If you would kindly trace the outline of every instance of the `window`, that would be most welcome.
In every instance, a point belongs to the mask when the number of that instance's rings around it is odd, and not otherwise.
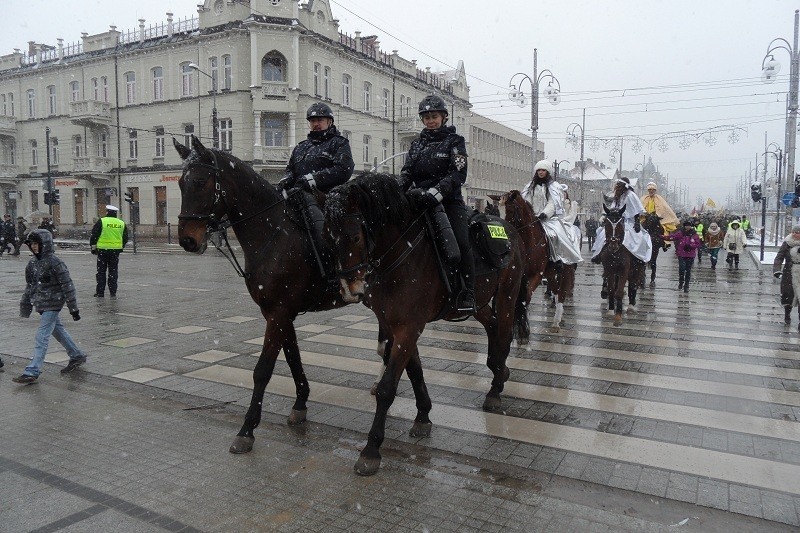
[[[52,85],[47,87],[48,99],[48,115],[57,115],[57,105],[56,90],[55,86]]]
[[[342,105],[349,106],[351,105],[351,83],[352,79],[350,75],[344,74],[342,77]]]
[[[331,97],[330,96],[330,85],[331,71],[330,67],[325,66],[324,69],[324,81],[323,79],[324,88],[323,86],[324,91],[323,95],[326,100],[330,101]]]
[[[194,124],[184,124],[184,146],[191,148],[191,138],[194,133]]]
[[[35,211],[39,209],[39,191],[37,190],[28,191],[30,192],[30,201],[31,209]]]
[[[389,112],[390,92],[387,88],[383,90],[382,107],[382,113],[384,118],[389,118]]]
[[[35,89],[28,89],[26,93],[27,94],[28,112],[28,117],[34,119],[32,118],[36,118]]]
[[[263,127],[264,133],[264,146],[273,147],[279,147],[286,146],[286,131],[287,129],[285,120],[277,116],[267,116],[264,121]]]
[[[102,101],[108,104],[109,100],[109,89],[108,78],[105,76],[101,77],[102,95]],[[134,77],[134,85],[135,83],[135,75]],[[135,84],[134,87],[135,89]]]
[[[221,119],[218,124],[218,132],[219,140],[218,145],[220,149],[227,151],[232,151],[232,119]]]
[[[132,104],[136,103],[136,76],[134,72],[127,72],[124,76],[125,81],[126,85],[126,104]]]
[[[31,165],[35,167],[38,165],[38,146],[36,140],[30,140],[31,161]]]
[[[406,115],[404,115],[405,107],[405,95],[401,94],[399,99],[400,107],[399,112],[400,110],[399,116],[401,117]]]
[[[321,65],[318,63],[314,63],[313,68],[313,94],[318,97],[320,96],[320,73]]]
[[[163,75],[163,67],[155,67],[151,70],[152,74],[152,97],[153,101],[160,101],[164,99],[163,92],[163,84],[164,80]]]
[[[165,132],[164,127],[155,127],[155,157],[159,157],[163,158],[165,154]]]
[[[97,148],[98,146],[97,156],[104,158],[108,157],[108,133],[100,133],[98,136],[98,141]]]
[[[189,65],[191,64],[187,62],[180,65],[181,73],[181,97],[188,97],[193,95],[193,86],[194,74],[193,70]]]
[[[15,116],[14,97],[13,93],[9,93],[8,95],[9,111],[10,111],[9,116]]]
[[[59,143],[57,138],[51,137],[50,142],[50,153],[51,151],[50,157],[51,161],[50,161],[52,165],[59,165]]]
[[[232,59],[230,55],[222,55],[223,73],[223,89],[228,90],[232,89]]]
[[[131,129],[129,131],[129,159],[138,159],[138,134],[137,130]]]
[[[73,138],[74,155],[77,159],[83,157],[83,153],[82,136],[80,135],[74,135]]]
[[[388,160],[389,156],[390,141],[387,139],[383,139],[382,142],[382,153],[381,160],[384,161]]]
[[[99,81],[97,77],[91,79],[92,93],[92,99],[96,101],[100,101],[101,97]]]
[[[371,112],[371,102],[372,88],[372,84],[368,82],[364,82],[364,111],[368,113]]]
[[[10,165],[16,165],[16,148],[15,141],[12,140],[9,144],[8,147],[9,151],[8,153],[9,157],[9,161],[8,161]]]
[[[370,163],[371,158],[370,155],[370,151],[371,137],[368,135],[363,135],[363,163]]]
[[[80,100],[80,85],[78,81],[73,81],[69,83],[70,91],[70,96],[71,102],[76,102]]]
[[[1,94],[3,95],[0,95],[0,103],[2,106],[2,113],[4,116],[7,115],[7,98],[5,94]]]
[[[286,81],[286,60],[278,51],[271,51],[262,58],[262,81]]]
[[[214,93],[218,90],[219,70],[218,57],[209,57],[209,69],[211,77],[211,81],[212,85],[211,89]]]
[[[409,96],[410,97],[406,97],[406,116],[410,116],[411,115],[412,101],[411,97]]]

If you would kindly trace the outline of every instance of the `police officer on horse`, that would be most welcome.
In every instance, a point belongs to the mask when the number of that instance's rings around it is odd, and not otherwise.
[[[410,147],[399,180],[400,186],[407,194],[409,201],[418,208],[427,209],[442,203],[455,236],[461,255],[459,269],[464,279],[464,288],[456,305],[459,311],[475,313],[475,297],[474,288],[475,268],[468,232],[468,212],[461,193],[461,187],[466,180],[467,168],[467,155],[464,138],[456,132],[455,126],[446,126],[449,114],[444,99],[434,94],[426,97],[419,103],[418,112],[425,127]]]
[[[334,118],[331,108],[324,103],[318,102],[311,105],[306,112],[310,131],[306,139],[298,144],[293,150],[283,177],[277,187],[287,193],[292,189],[301,189],[302,208],[306,212],[309,228],[316,251],[321,256],[327,256],[323,238],[324,217],[315,197],[315,191],[326,193],[331,189],[348,181],[354,169],[354,164],[348,139],[342,136],[334,125]],[[320,265],[323,277],[333,273],[323,271],[332,269],[332,265]]]

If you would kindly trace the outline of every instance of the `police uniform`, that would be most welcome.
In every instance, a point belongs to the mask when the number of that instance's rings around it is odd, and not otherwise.
[[[465,289],[458,307],[466,310],[471,300],[474,309],[474,260],[469,241],[468,226],[468,212],[461,193],[461,186],[466,182],[467,168],[467,155],[464,138],[456,133],[455,127],[442,125],[439,129],[423,129],[418,139],[412,142],[400,174],[400,186],[407,191],[413,187],[409,193],[410,201],[427,206],[433,206],[441,202],[449,220],[461,254],[459,268],[465,280]],[[419,104],[419,114],[436,111],[447,117],[446,105],[438,96],[428,96]]]
[[[106,272],[107,274],[107,284],[111,297],[115,297],[118,285],[118,270],[119,256],[128,240],[128,232],[125,223],[117,217],[118,209],[112,205],[106,205],[107,215],[98,220],[93,227],[90,238],[90,245],[92,253],[97,255],[96,291],[94,297],[104,297],[106,285]]]

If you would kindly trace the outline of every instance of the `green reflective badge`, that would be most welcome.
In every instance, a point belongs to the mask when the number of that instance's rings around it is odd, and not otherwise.
[[[509,240],[505,230],[504,226],[494,225],[487,225],[491,237],[495,239],[502,239]]]

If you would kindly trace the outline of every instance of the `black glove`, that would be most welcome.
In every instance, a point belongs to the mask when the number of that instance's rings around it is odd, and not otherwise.
[[[538,215],[538,219],[542,221],[546,220],[548,217],[549,216],[545,213],[543,212]]]
[[[280,191],[290,188],[294,185],[295,179],[293,176],[286,176],[278,182],[277,189]]]
[[[412,180],[409,177],[400,175],[397,180],[399,186],[402,191],[408,191],[412,184]]]
[[[641,223],[638,217],[637,216],[634,222],[634,230],[636,233],[640,233],[641,229]]]
[[[780,279],[782,276],[782,272],[780,271],[776,272],[773,273],[774,277]]]
[[[91,245],[91,254],[96,255],[98,254],[98,251],[96,245]]]
[[[71,311],[70,313],[74,321],[79,321],[81,317],[79,311],[75,310],[77,311]]]
[[[426,191],[426,190],[419,188],[414,188],[408,191],[407,196],[408,199],[411,204],[418,209],[423,210],[436,206],[439,202],[441,198],[437,198],[436,194],[439,194],[437,190],[433,188]]]

